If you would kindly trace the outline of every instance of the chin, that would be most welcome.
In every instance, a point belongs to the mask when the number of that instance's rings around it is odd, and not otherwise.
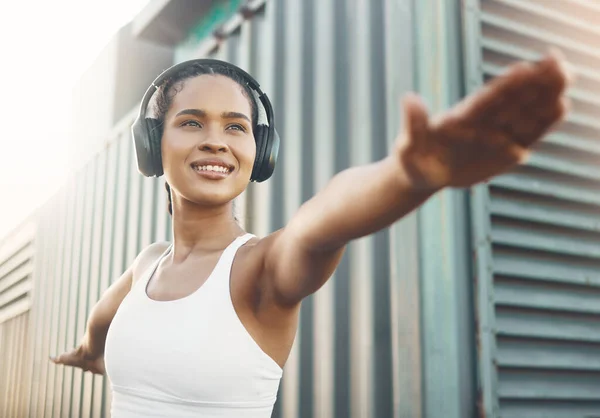
[[[195,187],[193,191],[189,194],[191,202],[195,203],[200,206],[207,206],[214,207],[226,205],[240,195],[245,189],[245,187],[228,187],[224,184],[218,185],[199,185]]]
[[[198,204],[198,206],[207,207],[216,207],[223,206],[233,201],[239,194],[234,195],[221,193],[203,193],[197,197],[192,201]]]
[[[182,176],[168,176],[171,181],[168,181],[171,187],[175,189],[185,200],[199,207],[216,207],[225,205],[232,201],[246,190],[249,183],[249,176],[240,176],[239,172],[228,178],[215,180],[199,178],[195,175],[191,176],[186,175],[186,173]]]

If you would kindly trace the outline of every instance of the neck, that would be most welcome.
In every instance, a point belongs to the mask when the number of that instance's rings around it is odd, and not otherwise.
[[[224,205],[213,207],[201,207],[183,204],[173,204],[173,255],[175,260],[182,260],[192,253],[198,254],[222,250],[236,238],[245,232],[234,218],[232,201]]]

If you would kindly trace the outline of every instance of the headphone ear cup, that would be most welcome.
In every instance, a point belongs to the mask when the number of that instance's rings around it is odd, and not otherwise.
[[[251,181],[261,181],[259,179],[262,169],[263,164],[265,159],[265,151],[267,146],[268,138],[268,126],[264,125],[257,125],[254,133],[256,144],[256,155],[251,176]]]
[[[131,129],[138,171],[143,175],[149,177],[153,175],[153,166],[152,162],[150,141],[144,118],[138,117],[134,122]]]
[[[149,146],[149,158],[151,162],[152,171],[152,175],[158,177],[164,174],[163,173],[161,148],[162,130],[162,123],[158,119],[150,118],[145,118],[146,128],[148,134]]]
[[[278,132],[274,128],[265,148],[264,160],[262,165],[262,169],[260,173],[259,179],[257,181],[261,182],[266,180],[270,178],[274,172],[279,152],[280,142],[280,138]]]
[[[264,135],[263,138],[264,144],[260,161],[258,159],[255,161],[256,175],[253,171],[253,180],[257,182],[261,182],[270,178],[274,171],[279,152],[280,140],[278,133],[273,127],[272,131],[269,126],[262,126]]]
[[[160,143],[162,136],[161,124],[159,120],[150,118],[138,118],[134,122],[132,126],[132,133],[138,171],[146,177],[158,176],[163,175]]]

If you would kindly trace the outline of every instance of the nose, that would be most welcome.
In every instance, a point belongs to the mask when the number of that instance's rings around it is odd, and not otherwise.
[[[219,136],[214,134],[210,134],[200,142],[198,144],[198,149],[201,151],[212,153],[227,152],[229,148],[225,142],[219,138]]]
[[[199,145],[198,148],[201,152],[202,151],[213,153],[226,152],[228,148],[227,147],[226,145],[212,143],[208,143],[204,143]]]

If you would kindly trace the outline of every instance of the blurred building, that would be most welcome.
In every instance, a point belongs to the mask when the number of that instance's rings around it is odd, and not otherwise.
[[[159,45],[138,37],[132,33],[132,22],[119,30],[101,52],[92,65],[83,73],[72,94],[72,125],[69,145],[71,166],[81,168],[109,142],[113,140],[112,133],[118,122],[122,120],[138,105],[140,98],[157,74],[172,65],[174,49],[169,46]]]
[[[245,227],[260,236],[282,227],[298,207],[341,169],[384,157],[401,125],[398,98],[407,91],[419,91],[434,112],[445,109],[517,60],[536,60],[551,46],[560,47],[573,64],[579,79],[570,93],[574,107],[566,123],[546,139],[526,165],[471,190],[446,190],[411,215],[387,230],[352,244],[332,280],[303,305],[296,344],[285,370],[274,417],[297,418],[438,417],[573,418],[600,416],[600,202],[599,141],[600,91],[600,5],[590,0],[378,0],[225,0],[217,1],[153,0],[129,26],[134,40],[154,44],[130,71],[127,64],[96,72],[109,92],[98,131],[114,123],[107,146],[93,155],[66,187],[0,246],[0,417],[109,417],[110,394],[106,379],[50,365],[47,356],[74,347],[83,335],[87,314],[101,293],[151,241],[171,238],[162,179],[146,179],[136,172],[129,130],[137,99],[172,50],[174,63],[194,57],[214,57],[235,63],[254,74],[273,101],[283,145],[276,172],[270,181],[252,185],[239,201]],[[117,107],[119,85],[133,88]],[[89,92],[98,87],[83,83],[80,91]],[[146,83],[134,81],[137,73],[144,74]]]

